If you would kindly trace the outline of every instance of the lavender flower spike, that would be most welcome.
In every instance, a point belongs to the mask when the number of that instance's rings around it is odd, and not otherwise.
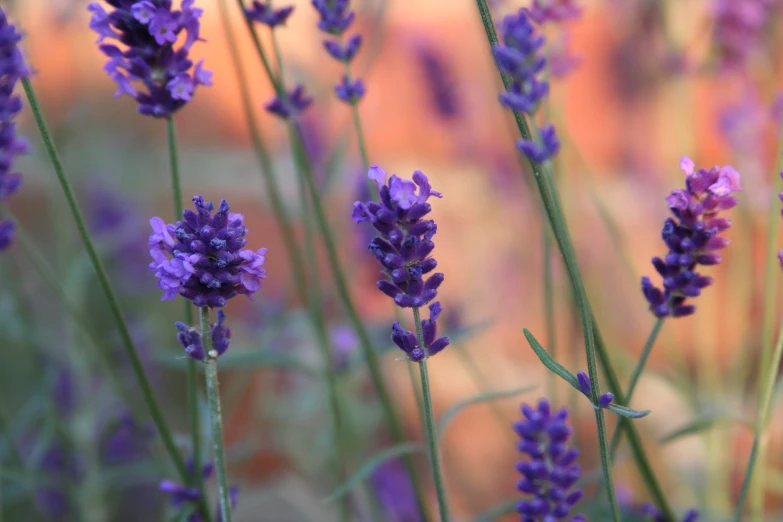
[[[570,516],[571,509],[582,498],[582,491],[573,487],[582,472],[579,465],[575,463],[579,454],[576,449],[567,447],[572,430],[567,423],[568,412],[565,407],[553,415],[549,401],[541,398],[536,409],[526,404],[522,405],[523,420],[515,422],[513,428],[520,438],[518,450],[530,458],[517,463],[517,470],[522,476],[516,487],[521,493],[534,497],[519,502],[516,509],[521,514],[521,522],[553,522],[566,519],[570,522],[585,522],[585,517],[580,514]]]
[[[159,483],[159,490],[169,496],[170,503],[176,508],[186,505],[190,505],[194,507],[200,501],[201,495],[200,491],[196,488],[185,486],[170,480],[165,480]],[[232,510],[236,507],[239,491],[236,486],[229,487],[229,494],[230,506]],[[214,471],[214,464],[208,463],[202,467],[202,474],[205,481],[211,477]],[[204,522],[203,518],[196,513],[192,513],[187,519],[187,522]],[[218,508],[214,518],[218,522],[222,522],[222,514]],[[192,476],[195,472],[192,461],[188,461],[188,470]]]
[[[26,139],[17,135],[15,118],[22,108],[22,101],[20,95],[14,95],[14,91],[20,79],[28,76],[28,71],[18,46],[21,35],[15,26],[9,22],[1,7],[0,9],[0,158],[0,201],[4,200],[15,192],[21,184],[21,176],[12,171],[12,164],[15,156],[27,152],[27,143]],[[4,250],[13,242],[15,226],[12,220],[0,221],[0,251]]]
[[[312,98],[306,95],[304,89],[304,85],[297,85],[293,90],[283,96],[277,96],[265,105],[265,109],[269,112],[283,119],[287,119],[295,117],[309,107],[313,101]]]
[[[174,323],[178,331],[177,338],[190,358],[200,361],[206,361],[207,357],[216,358],[225,353],[229,346],[231,334],[230,329],[224,326],[226,316],[222,309],[217,311],[217,323],[211,324],[210,330],[213,348],[215,353],[205,354],[200,331],[196,328],[190,327],[180,322]]]
[[[424,218],[432,210],[428,201],[430,196],[441,197],[440,193],[432,189],[426,176],[420,171],[414,171],[411,182],[392,175],[388,181],[386,172],[378,166],[371,166],[367,176],[377,184],[381,201],[355,202],[352,217],[357,224],[365,221],[371,223],[379,234],[371,240],[368,248],[382,266],[385,279],[378,281],[377,286],[385,294],[392,298],[397,305],[403,308],[417,308],[427,305],[437,297],[437,290],[444,279],[444,273],[435,273],[425,279],[425,275],[433,271],[438,263],[430,255],[435,246],[432,239],[437,230],[436,222]],[[442,310],[439,303],[433,303],[430,307],[430,319],[422,322],[425,346],[419,346],[416,336],[394,323],[392,338],[411,360],[421,360],[442,350],[449,343],[448,338],[436,339],[435,322]]]
[[[138,113],[159,118],[168,117],[186,105],[192,98],[198,85],[212,86],[211,72],[203,68],[203,62],[194,63],[189,57],[190,50],[195,41],[200,41],[200,20],[203,10],[193,7],[194,0],[182,0],[180,10],[173,10],[172,0],[106,0],[113,10],[107,13],[100,2],[91,2],[87,7],[92,14],[90,26],[99,36],[97,42],[101,43],[108,38],[123,44],[123,49],[114,44],[103,44],[98,47],[110,59],[103,68],[118,86],[116,97],[126,94],[131,96],[138,102]],[[185,39],[178,38],[184,32]]]
[[[149,240],[153,260],[148,267],[158,278],[158,287],[164,292],[161,299],[174,299],[178,294],[192,301],[195,306],[218,308],[225,306],[227,300],[244,293],[252,300],[252,295],[262,287],[261,282],[267,274],[263,266],[267,249],[243,250],[247,242],[244,238],[247,232],[242,215],[229,212],[230,207],[224,199],[213,216],[214,205],[210,202],[204,202],[203,196],[197,196],[192,199],[197,210],[184,209],[183,219],[174,225],[165,223],[161,218],[155,217],[150,220],[152,231]]]
[[[549,22],[558,23],[578,19],[582,13],[582,8],[576,5],[574,0],[533,0],[532,4],[528,9],[529,16],[539,25]]]
[[[693,161],[684,156],[679,164],[686,176],[686,188],[673,191],[667,200],[673,218],[666,219],[662,232],[663,240],[669,250],[665,258],[656,257],[651,261],[663,280],[663,289],[656,287],[647,276],[642,278],[642,291],[654,315],[659,318],[668,316],[679,317],[690,315],[695,311],[695,306],[686,303],[686,299],[698,296],[702,290],[714,282],[713,278],[699,274],[695,269],[700,265],[714,265],[721,262],[721,258],[716,252],[729,244],[729,240],[718,235],[731,226],[731,221],[719,216],[719,212],[733,208],[738,201],[730,194],[741,190],[739,173],[729,166],[695,170]]]
[[[517,14],[504,17],[501,26],[503,44],[496,44],[492,49],[498,69],[510,82],[508,89],[500,97],[501,104],[512,111],[524,113],[530,116],[534,115],[549,91],[549,84],[540,77],[548,62],[541,51],[545,39],[537,33],[531,21],[531,15],[528,10],[522,9]],[[555,155],[559,145],[553,126],[546,126],[541,133],[541,144],[528,140],[519,140],[516,147],[534,163],[543,163]]]
[[[336,85],[335,92],[338,98],[347,103],[354,105],[364,96],[365,90],[364,83],[359,79],[352,79],[349,74],[350,70],[350,64],[358,53],[362,42],[361,34],[355,34],[345,41],[345,32],[354,20],[356,14],[349,8],[349,0],[311,0],[320,17],[318,28],[329,36],[323,43],[326,50],[330,56],[336,60],[345,64],[346,72],[340,84]]]

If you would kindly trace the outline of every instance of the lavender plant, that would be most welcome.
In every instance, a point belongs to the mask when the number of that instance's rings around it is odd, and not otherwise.
[[[27,143],[26,139],[18,135],[15,121],[17,114],[22,110],[22,101],[20,96],[14,93],[20,79],[28,76],[28,70],[18,46],[22,36],[14,25],[10,23],[4,11],[0,8],[0,154],[2,158],[0,165],[0,202],[2,202],[18,190],[21,183],[21,175],[12,171],[15,156],[27,152]],[[10,219],[0,220],[0,253],[13,243],[15,226],[14,221]]]
[[[378,289],[393,299],[400,308],[412,308],[416,334],[404,329],[398,321],[392,325],[392,341],[407,355],[406,359],[419,364],[430,458],[438,499],[441,522],[449,520],[443,480],[441,475],[426,361],[444,349],[449,343],[448,337],[437,338],[436,320],[442,311],[440,303],[436,301],[437,291],[444,278],[443,273],[436,273],[423,280],[437,265],[435,259],[429,256],[435,246],[432,238],[437,231],[435,221],[422,219],[431,211],[431,205],[427,202],[430,196],[442,197],[439,192],[432,190],[427,177],[420,171],[415,171],[411,180],[404,180],[393,174],[388,180],[384,169],[372,165],[367,176],[376,182],[381,202],[354,202],[352,216],[355,223],[370,222],[380,234],[371,241],[368,247],[384,269],[387,279],[377,282]],[[430,319],[421,321],[419,308],[430,303]]]
[[[225,313],[219,309],[217,323],[209,325],[209,308],[223,308],[229,299],[241,294],[253,299],[252,295],[261,288],[261,281],[267,276],[264,267],[266,248],[255,251],[245,249],[247,229],[242,215],[229,212],[230,207],[225,200],[221,200],[218,210],[212,215],[215,208],[211,202],[205,202],[203,196],[196,196],[192,199],[196,210],[184,209],[181,220],[175,224],[167,224],[157,217],[150,219],[152,230],[149,240],[153,261],[149,267],[158,279],[158,286],[163,292],[162,300],[173,299],[179,294],[200,309],[200,331],[178,322],[176,326],[179,331],[177,337],[190,358],[204,362],[212,430],[213,449],[220,496],[220,521],[231,522],[231,490],[228,485],[226,472],[217,370],[217,358],[227,350],[231,333],[224,325]]]

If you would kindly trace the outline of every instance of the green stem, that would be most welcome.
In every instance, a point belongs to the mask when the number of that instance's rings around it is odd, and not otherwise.
[[[530,162],[542,201],[566,265],[574,290],[579,308],[583,330],[588,371],[591,382],[591,397],[593,404],[598,404],[600,392],[596,362],[596,353],[592,314],[589,305],[573,247],[565,222],[556,190],[551,182],[551,167],[549,163],[539,164]],[[603,408],[596,408],[595,413],[603,472],[613,520],[617,522],[621,519],[613,482]],[[498,38],[486,0],[476,0],[489,43],[491,47],[497,44]],[[523,115],[515,112],[515,117],[521,136],[527,140],[532,139],[532,135]],[[500,74],[504,84],[508,89],[511,83],[505,75]]]
[[[96,272],[99,284],[107,300],[110,312],[117,326],[123,346],[141,390],[141,394],[172,461],[183,481],[188,481],[188,474],[183,460],[177,449],[167,423],[153,392],[128,328],[117,298],[111,285],[106,271],[98,255],[93,242],[88,232],[70,183],[64,172],[56,147],[47,126],[38,101],[29,79],[23,78],[22,83],[29,104],[49,157],[90,260]]]
[[[428,440],[430,462],[432,470],[438,502],[439,512],[441,522],[449,522],[448,507],[445,491],[443,478],[439,462],[438,442],[433,409],[427,364],[428,353],[423,360],[419,362],[419,366],[424,410],[426,436]],[[413,313],[419,346],[425,350],[419,308],[414,306]]]
[[[219,500],[221,517],[222,522],[231,522],[231,510],[230,491],[226,469],[220,397],[219,393],[218,370],[217,363],[218,353],[213,349],[209,318],[209,309],[205,307],[200,307],[200,322],[202,342],[206,354],[205,371],[207,396],[211,425],[211,436],[213,444],[214,463],[218,485]],[[195,470],[195,473],[200,473],[200,470]]]
[[[770,362],[769,371],[764,381],[765,385],[761,399],[752,449],[744,478],[743,483],[734,518],[736,522],[741,522],[742,515],[747,496],[752,480],[755,465],[757,461],[757,457],[765,443],[764,437],[766,436],[764,432],[767,426],[771,412],[772,398],[775,385],[775,377],[783,355],[783,322],[778,332],[777,342]]]
[[[188,413],[190,423],[191,449],[194,470],[201,470],[202,466],[201,443],[201,426],[199,416],[198,391],[196,376],[196,361],[188,357],[187,365],[186,382]],[[167,139],[170,165],[174,218],[175,222],[182,219],[183,210],[176,128],[174,118],[170,116],[166,120]],[[190,326],[194,322],[191,302],[183,298],[184,316],[184,323]],[[193,473],[189,483],[196,486],[199,491],[204,495],[204,478],[201,472],[197,471]],[[206,508],[207,518],[210,511]]]
[[[667,522],[673,522],[677,520],[655,475],[649,460],[645,454],[643,445],[635,424],[629,419],[625,417],[618,417],[619,426],[624,430],[639,472],[655,504],[661,512]],[[597,353],[603,369],[610,390],[614,393],[616,403],[626,405],[627,400],[620,384],[619,379],[610,362],[607,349],[599,330],[595,328],[596,336]]]
[[[762,324],[761,352],[759,358],[759,368],[768,368],[768,374],[759,379],[758,398],[761,403],[766,385],[766,379],[774,380],[777,370],[777,366],[773,369],[765,364],[769,358],[773,342],[774,319],[776,310],[777,284],[776,278],[780,269],[777,257],[777,240],[780,219],[778,201],[778,193],[774,188],[780,184],[777,174],[774,179],[767,226],[767,249],[765,257],[764,291],[764,304]],[[751,494],[751,511],[757,520],[763,513],[764,503],[764,490],[766,458],[766,446],[762,445],[758,447],[759,457],[759,464],[755,471],[755,484]],[[783,166],[783,125],[779,132],[779,143],[777,153],[776,172],[780,171]]]
[[[623,404],[629,406],[638,380],[642,372],[664,322],[664,318],[658,318],[655,323],[650,333],[642,351],[640,358],[633,370]],[[619,424],[615,429],[611,439],[610,452],[613,460],[615,452],[620,440],[621,432]]]
[[[549,235],[549,231],[545,225],[542,229],[543,243],[542,254],[543,270],[544,302],[547,339],[549,354],[554,360],[556,357],[556,336],[555,319],[553,270],[552,249],[552,241]],[[549,372],[548,377],[548,396],[553,403],[557,403],[557,377],[553,372]]]

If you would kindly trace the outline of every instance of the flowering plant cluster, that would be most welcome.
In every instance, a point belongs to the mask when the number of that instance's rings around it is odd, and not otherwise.
[[[673,218],[666,219],[662,232],[662,239],[670,251],[664,258],[656,257],[651,261],[663,280],[663,289],[654,286],[649,277],[642,277],[642,290],[654,315],[658,317],[680,317],[692,314],[696,307],[686,303],[687,299],[700,295],[702,289],[714,283],[713,278],[701,275],[696,270],[699,265],[708,266],[720,263],[721,258],[717,251],[729,245],[729,240],[719,234],[731,227],[731,220],[719,216],[720,212],[733,208],[737,202],[732,193],[741,190],[739,173],[729,166],[695,170],[694,161],[684,157],[679,164],[686,177],[686,188],[675,190],[666,199]]]
[[[189,56],[191,47],[200,39],[200,19],[202,10],[193,6],[195,0],[182,0],[181,10],[173,10],[173,0],[105,0],[114,9],[107,13],[100,2],[92,2],[88,7],[92,14],[90,26],[98,35],[98,44],[108,38],[118,41],[124,48],[111,44],[101,44],[100,49],[109,59],[104,69],[118,86],[117,96],[128,94],[137,101],[139,113],[159,118],[169,117],[190,101],[198,85],[212,86],[211,72],[203,68],[203,60],[194,65]],[[182,45],[178,47],[179,35],[184,32],[186,36]]]

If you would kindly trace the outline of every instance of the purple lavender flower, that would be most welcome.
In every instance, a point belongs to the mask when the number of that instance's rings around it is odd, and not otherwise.
[[[15,156],[27,152],[27,140],[17,135],[15,118],[22,108],[22,101],[20,96],[14,94],[15,87],[20,79],[28,75],[28,71],[18,46],[21,36],[16,27],[8,21],[4,11],[0,7],[0,158],[0,201],[4,200],[15,192],[21,184],[21,175],[12,172],[12,166]],[[0,221],[0,251],[4,250],[13,242],[15,225],[11,220]]]
[[[352,217],[357,224],[366,221],[371,223],[379,234],[371,240],[368,248],[382,266],[386,279],[377,282],[377,286],[385,294],[392,298],[397,305],[404,308],[419,308],[433,301],[437,296],[437,290],[444,279],[444,274],[437,272],[425,280],[424,276],[436,269],[437,261],[430,255],[435,246],[432,238],[437,231],[437,226],[433,220],[422,219],[432,210],[428,200],[430,196],[442,197],[440,193],[432,189],[426,176],[420,171],[414,171],[412,180],[404,180],[393,174],[388,181],[386,171],[376,165],[369,168],[368,177],[377,183],[381,202],[354,202]],[[395,323],[392,332],[392,340],[413,360],[419,361],[442,350],[450,341],[445,337],[436,339],[435,322],[442,309],[437,301],[430,306],[430,319],[421,322],[424,332],[424,346],[419,346],[416,336]]]
[[[522,476],[517,485],[517,489],[524,494],[534,496],[518,503],[516,510],[520,513],[522,522],[550,522],[566,519],[573,507],[582,498],[582,491],[573,487],[582,472],[579,465],[575,463],[579,455],[576,449],[568,447],[568,440],[572,431],[567,423],[568,411],[564,407],[552,416],[550,403],[545,399],[541,399],[536,410],[525,403],[520,407],[525,419],[514,423],[514,430],[520,438],[518,449],[530,458],[517,463],[517,470]],[[585,518],[580,513],[569,518],[569,522],[584,522]]]
[[[581,391],[586,397],[591,398],[591,382],[589,376],[583,371],[579,371],[576,376]],[[601,408],[606,408],[614,401],[614,394],[610,392],[602,394],[599,398],[599,402],[598,406]]]
[[[646,504],[642,506],[642,514],[648,516],[651,522],[668,522],[668,521],[664,514],[659,511],[656,507],[650,504]],[[685,513],[682,522],[697,522],[700,513],[695,509],[691,509]]]
[[[349,70],[349,65],[355,57],[358,52],[362,42],[362,37],[359,33],[352,36],[345,41],[344,33],[354,20],[355,14],[349,7],[349,0],[312,0],[312,4],[318,12],[320,19],[318,26],[320,30],[326,33],[332,37],[323,42],[328,54],[336,60],[345,64],[347,72]],[[341,100],[352,105],[357,103],[365,95],[365,87],[361,79],[352,79],[348,72],[335,88],[336,95]]]
[[[548,22],[557,23],[573,20],[579,18],[582,13],[582,8],[576,5],[576,0],[533,0],[532,4],[528,9],[528,13],[531,19],[536,23],[540,25]]]
[[[669,251],[665,258],[654,257],[652,263],[663,279],[663,290],[654,286],[648,277],[642,277],[642,291],[650,306],[650,310],[658,317],[672,316],[677,317],[691,315],[695,310],[695,306],[685,303],[686,299],[698,296],[702,290],[714,282],[713,278],[701,275],[695,270],[698,265],[714,265],[721,262],[721,257],[715,252],[729,245],[729,240],[717,234],[731,227],[731,221],[717,215],[723,210],[729,210],[738,203],[731,193],[741,190],[739,173],[730,166],[716,167],[694,171],[694,162],[684,156],[679,164],[686,176],[686,189],[674,190],[666,200],[674,217],[666,220],[662,232],[662,237]]]
[[[155,217],[150,220],[153,231],[149,238],[150,251],[153,261],[149,266],[159,280],[157,285],[164,292],[161,300],[174,299],[178,293],[200,307],[222,308],[234,295],[245,294],[252,300],[252,294],[259,290],[267,272],[263,267],[267,249],[243,250],[247,242],[244,237],[247,233],[242,214],[229,213],[230,206],[222,199],[218,211],[212,216],[214,205],[210,202],[205,203],[202,196],[197,196],[192,199],[197,210],[184,209],[183,219],[174,225],[165,223],[161,218]]]
[[[276,96],[269,102],[265,105],[265,109],[269,112],[283,119],[288,119],[297,115],[309,107],[312,102],[312,97],[306,96],[303,85],[297,85],[295,88],[284,96]]]
[[[175,325],[178,331],[177,336],[178,340],[185,350],[188,356],[196,360],[205,361],[207,357],[216,358],[222,355],[228,348],[230,343],[231,331],[224,324],[226,316],[222,309],[217,311],[217,323],[211,324],[210,329],[212,343],[215,354],[209,354],[205,353],[200,332],[197,328],[189,327],[183,323],[178,321]]]
[[[254,0],[251,8],[245,8],[245,15],[248,20],[263,24],[273,28],[279,25],[283,25],[294,10],[294,6],[288,6],[278,9],[274,9],[270,6]]]
[[[527,10],[522,9],[515,15],[506,16],[502,22],[502,44],[496,44],[492,49],[499,70],[511,80],[507,91],[500,95],[501,104],[513,111],[534,115],[543,99],[549,93],[549,86],[547,82],[539,78],[547,62],[541,51],[545,39],[536,33]],[[518,140],[517,148],[526,155],[532,163],[541,163],[549,159],[557,152],[559,144],[553,127],[549,126],[541,131],[541,145],[529,140]]]
[[[101,44],[107,37],[123,44],[124,50],[113,44],[102,44],[99,48],[110,59],[103,68],[118,86],[115,98],[127,93],[137,101],[139,113],[159,118],[170,116],[190,101],[199,85],[212,85],[211,72],[203,68],[203,60],[194,65],[188,54],[194,42],[202,40],[199,35],[202,10],[193,6],[195,0],[182,0],[181,10],[173,11],[172,0],[106,0],[113,10],[107,13],[99,2],[91,2],[87,9],[93,13],[89,26],[99,35],[97,42]],[[176,45],[183,30],[186,35],[181,46]]]
[[[359,101],[365,95],[365,87],[362,81],[358,79],[351,81],[347,75],[344,75],[341,83],[335,86],[335,92],[338,98],[344,102],[352,104]]]
[[[200,500],[201,495],[198,489],[186,486],[170,480],[165,480],[159,483],[159,491],[169,495],[171,504],[175,507],[180,507],[187,504],[195,506]],[[236,507],[238,496],[238,488],[232,485],[229,490],[230,503],[232,511]],[[211,477],[215,468],[211,463],[207,463],[202,468],[202,473],[205,481]],[[196,513],[193,513],[187,518],[187,522],[203,522],[203,518]],[[215,518],[218,522],[222,522],[222,514],[218,508]],[[192,461],[187,465],[191,475],[194,473]]]
[[[773,2],[766,0],[713,0],[713,15],[715,19],[714,34],[714,41],[720,66],[724,69],[739,69],[743,67],[751,55],[760,49],[764,25],[770,18],[774,7]]]
[[[350,360],[352,355],[355,351],[359,344],[359,339],[354,329],[345,325],[336,325],[330,329],[330,339],[333,350],[332,357],[332,363],[334,368],[338,371],[346,370],[349,366]]]

